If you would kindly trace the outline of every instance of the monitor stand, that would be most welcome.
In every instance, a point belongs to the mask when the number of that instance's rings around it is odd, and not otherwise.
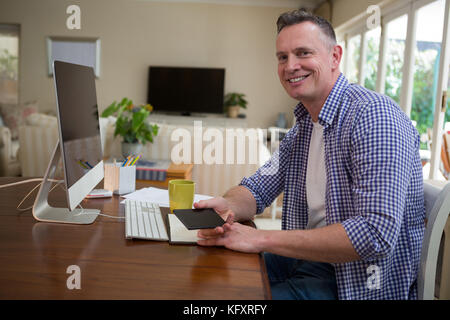
[[[61,155],[60,143],[57,142],[41,185],[32,210],[33,215],[36,220],[44,222],[48,222],[72,224],[90,224],[94,222],[100,212],[98,209],[75,209],[71,211],[67,208],[51,207],[48,202],[48,197],[52,183],[49,179],[52,179],[55,175],[57,165]]]

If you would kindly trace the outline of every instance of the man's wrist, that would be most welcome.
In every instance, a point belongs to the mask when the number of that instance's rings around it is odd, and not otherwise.
[[[270,252],[270,250],[271,238],[274,232],[273,230],[258,230],[256,231],[260,234],[259,235],[256,239],[255,244],[254,244],[257,249],[258,252]]]
[[[226,201],[229,209],[233,211],[235,215],[235,221],[244,221],[252,219],[256,213],[256,201],[250,191],[246,187],[242,186],[235,186],[226,192],[226,193],[223,197]]]

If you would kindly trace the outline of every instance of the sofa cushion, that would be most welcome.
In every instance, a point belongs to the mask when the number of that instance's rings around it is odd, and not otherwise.
[[[5,125],[10,129],[11,133],[11,137],[13,140],[18,139],[18,128],[25,123],[25,119],[30,115],[37,112],[38,106],[36,101],[32,101],[34,102],[30,102],[22,104],[0,104],[0,113],[3,119]]]
[[[19,140],[13,140],[11,144],[11,156],[10,154],[11,159],[17,159],[18,157],[18,153],[20,145],[19,144]]]
[[[55,126],[57,125],[57,119],[56,117],[40,113],[33,113],[27,117],[25,122],[26,124],[27,125],[44,127]]]
[[[11,140],[11,136],[9,128],[5,126],[0,126],[0,148],[3,148],[5,144],[9,144],[9,143]]]

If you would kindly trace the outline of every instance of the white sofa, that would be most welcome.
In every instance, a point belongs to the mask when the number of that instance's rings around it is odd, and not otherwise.
[[[18,159],[19,139],[12,139],[10,129],[5,126],[0,126],[0,176],[19,176],[21,171],[20,164]]]
[[[196,185],[196,192],[214,196],[221,195],[232,186],[237,184],[244,176],[248,176],[255,172],[258,167],[268,159],[270,155],[264,143],[265,138],[260,129],[239,129],[238,133],[245,135],[245,146],[239,145],[235,137],[227,136],[226,128],[216,128],[206,127],[202,128],[204,134],[198,135],[199,131],[192,126],[179,126],[164,124],[158,124],[160,128],[158,134],[155,138],[153,143],[148,143],[144,146],[143,159],[170,160],[177,160],[171,157],[173,149],[182,142],[183,138],[172,141],[171,137],[176,133],[184,133],[191,137],[189,143],[192,150],[187,163],[194,163],[192,175]],[[44,118],[41,122],[36,115],[35,119],[30,119],[25,126],[19,127],[20,159],[23,176],[43,176],[48,165],[52,151],[57,141],[57,132],[56,119]],[[121,159],[121,148],[120,137],[113,138],[115,118],[100,118],[100,130],[104,157]],[[222,138],[223,163],[208,164],[203,157],[199,157],[199,150],[203,156],[216,155],[216,152],[210,152],[216,137],[215,134]],[[227,151],[226,146],[231,144],[231,137],[235,143],[233,147],[234,161],[230,164],[226,164]],[[244,152],[245,156],[243,163],[237,163],[237,151]],[[214,138],[210,141],[205,141],[208,132]]]
[[[19,151],[19,158],[22,174],[25,177],[41,177],[44,175],[49,163],[51,155],[58,140],[58,134],[56,117],[40,114],[35,114],[28,117],[25,125],[19,127],[19,142],[20,146]]]

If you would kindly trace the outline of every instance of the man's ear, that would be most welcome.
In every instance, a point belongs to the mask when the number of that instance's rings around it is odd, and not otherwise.
[[[341,46],[337,44],[335,45],[334,45],[332,49],[331,64],[332,69],[335,70],[338,68],[339,68],[340,62],[342,58],[343,50]]]

